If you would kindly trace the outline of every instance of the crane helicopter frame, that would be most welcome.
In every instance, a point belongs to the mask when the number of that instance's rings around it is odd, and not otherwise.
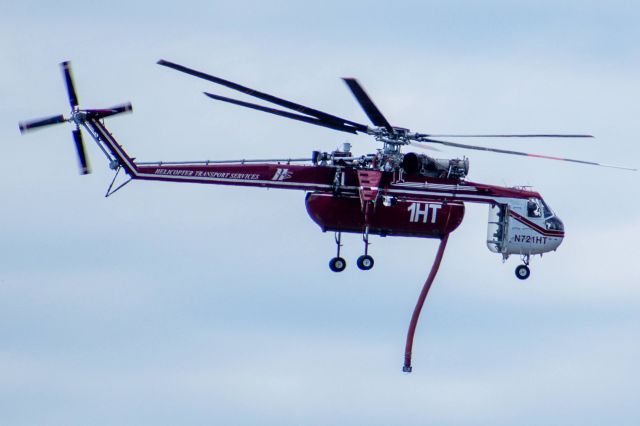
[[[391,125],[355,78],[343,78],[346,84],[374,126],[370,126],[342,118],[265,93],[165,60],[159,60],[157,64],[215,83],[295,112],[260,105],[205,92],[209,98],[348,133],[370,135],[384,146],[373,154],[353,156],[348,143],[333,152],[312,151],[311,158],[256,160],[183,162],[138,162],[129,156],[104,125],[105,118],[133,110],[130,103],[104,109],[80,109],[69,61],[60,63],[72,113],[67,117],[60,115],[19,123],[21,133],[42,127],[70,121],[76,126],[73,135],[82,175],[90,172],[80,129],[84,128],[106,156],[116,175],[107,192],[107,197],[125,185],[112,188],[121,169],[130,177],[125,184],[134,179],[188,183],[198,183],[301,190],[307,192],[305,200],[308,213],[323,231],[336,232],[337,255],[328,262],[332,271],[339,272],[345,269],[346,262],[340,255],[342,232],[363,234],[364,254],[357,259],[357,266],[363,270],[372,269],[374,261],[368,253],[369,235],[433,238],[441,239],[456,229],[464,218],[464,202],[490,205],[487,246],[505,260],[511,255],[520,255],[524,263],[515,270],[519,279],[529,278],[529,257],[557,249],[565,235],[562,222],[538,193],[522,187],[503,187],[472,182],[466,179],[469,168],[469,158],[441,159],[413,152],[403,153],[400,148],[409,145],[429,149],[431,144],[631,170],[635,169],[586,161],[450,142],[440,138],[477,137],[510,138],[593,138],[586,134],[534,134],[440,135],[417,133]]]
[[[355,262],[360,270],[370,270],[374,265],[374,259],[369,253],[369,235],[429,238],[440,240],[437,254],[413,314],[406,343],[404,371],[410,372],[413,335],[422,306],[440,265],[449,236],[463,221],[466,203],[487,204],[489,209],[486,247],[506,260],[512,255],[520,256],[522,262],[515,270],[516,278],[523,280],[530,277],[530,257],[557,250],[565,235],[563,223],[538,193],[526,187],[505,187],[474,182],[467,179],[469,158],[438,159],[424,153],[402,152],[404,145],[430,149],[436,145],[637,171],[637,169],[594,162],[451,142],[442,138],[593,138],[587,134],[431,134],[412,132],[408,129],[391,125],[355,78],[343,78],[345,83],[374,126],[365,125],[287,100],[166,60],[158,60],[159,65],[217,84],[282,108],[275,108],[205,92],[209,98],[346,133],[370,135],[383,146],[374,153],[357,156],[352,154],[348,143],[331,152],[313,151],[310,157],[261,160],[140,162],[130,156],[104,125],[105,118],[132,111],[131,103],[104,109],[80,109],[69,61],[60,63],[71,110],[69,116],[58,115],[19,123],[20,133],[69,121],[76,126],[72,133],[82,175],[90,172],[83,141],[81,128],[87,132],[107,158],[115,174],[105,196],[111,195],[133,180],[176,182],[297,190],[304,191],[307,213],[322,231],[335,233],[336,254],[328,264],[333,272],[342,272],[348,263],[340,255],[342,233],[361,233],[364,244],[363,254]],[[116,182],[122,170],[129,178],[116,186]]]

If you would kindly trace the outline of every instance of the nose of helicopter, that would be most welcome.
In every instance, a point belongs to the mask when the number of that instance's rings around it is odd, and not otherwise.
[[[551,234],[548,238],[549,247],[547,248],[550,250],[556,250],[561,244],[564,238],[565,234],[565,230],[564,225],[560,218],[554,215],[555,216],[550,217],[545,220],[545,224],[547,229]]]

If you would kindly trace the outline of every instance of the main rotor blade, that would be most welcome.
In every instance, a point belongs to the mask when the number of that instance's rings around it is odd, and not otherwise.
[[[78,105],[78,100],[73,80],[71,69],[71,65],[69,61],[65,61],[60,64],[63,74],[64,78],[70,105],[73,111]]]
[[[322,121],[315,118],[263,106],[238,100],[221,96],[206,92],[204,92],[205,95],[213,99],[253,109],[300,121],[337,130],[355,134],[358,132],[356,128],[337,123]]]
[[[621,169],[633,171],[637,171],[637,169],[620,166],[603,164],[594,162],[559,157],[528,153],[516,151],[469,145],[438,140],[425,137],[419,137],[418,142],[424,142],[435,143],[458,148],[477,150],[483,151],[500,153],[504,154],[524,156],[538,158],[553,160],[563,161],[577,163],[591,165],[604,167]]]
[[[474,138],[593,138],[594,136],[586,134],[428,134],[424,134],[421,136],[430,137],[448,137],[463,138],[467,137]]]
[[[164,60],[158,60],[158,64],[164,66],[201,78],[257,98],[295,111],[299,113],[308,115],[314,117],[323,122],[332,124],[343,125],[347,124],[354,127],[360,132],[367,133],[367,126],[329,114],[325,112],[318,110],[261,92],[221,78],[217,77],[174,63]]]
[[[81,132],[79,128],[76,128],[73,132],[73,136],[79,160],[80,169],[80,173],[83,175],[89,174],[90,172],[88,165]]]
[[[47,126],[64,122],[65,118],[61,115],[56,115],[58,116],[54,116],[46,118],[22,122],[19,123],[19,128],[21,133],[35,129],[41,127]]]
[[[376,106],[360,84],[355,78],[343,78],[343,79],[373,124],[379,127],[383,127],[391,133],[394,133],[394,129]]]
[[[104,109],[91,109],[85,111],[92,114],[98,118],[103,118],[123,113],[132,112],[132,103],[127,103],[119,105],[110,108]]]
[[[431,146],[417,142],[412,141],[408,144],[417,147],[421,149],[429,150],[431,151],[442,152],[441,150]]]

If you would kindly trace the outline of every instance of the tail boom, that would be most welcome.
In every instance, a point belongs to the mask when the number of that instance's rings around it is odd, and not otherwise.
[[[288,189],[311,191],[327,191],[333,188],[335,169],[329,167],[325,168],[312,167],[308,165],[298,165],[282,163],[261,163],[247,164],[237,163],[207,164],[206,162],[177,164],[168,163],[138,164],[127,153],[101,122],[97,119],[90,118],[84,123],[98,144],[110,160],[112,168],[122,167],[132,179],[184,183],[194,183],[241,186]]]
[[[118,143],[113,136],[101,122],[98,118],[90,117],[83,123],[86,128],[99,146],[110,160],[112,168],[123,167],[124,169],[131,178],[136,178],[138,173],[137,167],[134,161]]]

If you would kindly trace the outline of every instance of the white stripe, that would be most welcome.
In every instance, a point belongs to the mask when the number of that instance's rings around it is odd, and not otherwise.
[[[314,187],[325,188],[329,189],[333,187],[332,185],[322,184],[287,182],[268,180],[231,179],[207,177],[198,177],[161,175],[145,173],[140,173],[136,176],[152,178],[154,180],[183,180],[192,181],[215,182],[243,183],[256,184],[263,184],[283,186],[291,186]],[[357,189],[354,187],[347,187],[353,189]]]
[[[402,187],[422,188],[433,189],[451,190],[460,191],[477,191],[477,188],[472,186],[466,186],[456,185],[442,184],[420,183],[396,183],[391,186]]]
[[[420,203],[427,203],[437,205],[443,205],[445,202],[435,200],[413,199],[409,198],[401,201],[409,203],[415,202]],[[461,201],[453,200],[447,203],[447,204],[460,206],[465,204]],[[334,194],[324,193],[318,193],[313,196],[330,197],[334,197]],[[341,197],[342,198],[358,199],[360,197],[352,195],[353,196]]]
[[[404,194],[408,194],[428,196],[450,197],[454,199],[458,198],[460,199],[464,198],[479,199],[477,200],[489,199],[493,200],[497,202],[504,202],[515,199],[515,197],[511,198],[507,197],[496,197],[488,195],[486,196],[475,195],[461,194],[448,193],[438,192],[416,191],[402,190],[394,190],[392,189],[387,192],[390,192]]]

